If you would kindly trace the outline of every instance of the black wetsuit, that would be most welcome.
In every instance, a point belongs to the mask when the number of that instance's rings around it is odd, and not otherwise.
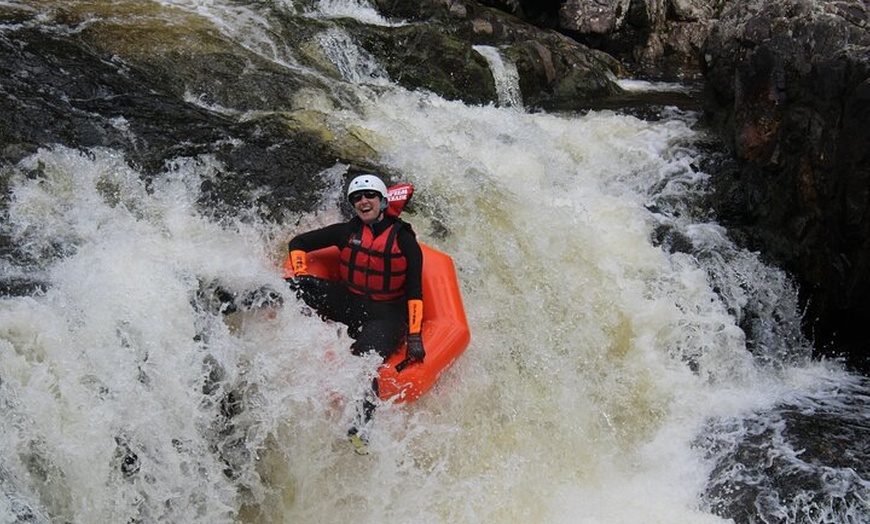
[[[403,341],[407,331],[407,300],[422,299],[422,252],[410,225],[394,217],[384,217],[380,221],[368,226],[356,217],[347,222],[339,223],[298,235],[289,242],[289,251],[300,250],[308,252],[330,246],[337,246],[340,250],[346,247],[351,237],[365,227],[371,227],[376,238],[395,223],[399,223],[396,243],[404,256],[407,264],[405,279],[405,294],[403,298],[389,301],[377,300],[349,291],[344,283],[312,278],[298,279],[299,296],[323,318],[343,323],[348,326],[348,333],[355,341],[351,349],[356,354],[375,351],[385,358],[394,353]]]

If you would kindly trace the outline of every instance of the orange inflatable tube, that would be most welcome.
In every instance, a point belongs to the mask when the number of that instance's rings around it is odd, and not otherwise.
[[[439,377],[465,350],[470,342],[470,331],[466,317],[453,261],[449,255],[421,243],[423,255],[423,270],[422,281],[424,305],[423,312],[422,337],[426,354],[423,362],[407,363],[404,344],[398,352],[384,362],[379,371],[379,397],[384,400],[392,399],[399,402],[415,401],[434,386]],[[332,280],[339,280],[339,249],[331,247],[307,253],[308,271],[311,275]],[[285,274],[292,277],[289,256],[285,265]]]

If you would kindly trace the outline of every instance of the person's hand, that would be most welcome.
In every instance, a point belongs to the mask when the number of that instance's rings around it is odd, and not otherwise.
[[[425,351],[423,345],[421,334],[417,333],[418,334],[408,334],[406,341],[406,356],[408,360],[412,361],[423,362],[425,355]]]

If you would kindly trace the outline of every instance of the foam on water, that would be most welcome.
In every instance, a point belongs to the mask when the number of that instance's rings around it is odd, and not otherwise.
[[[86,155],[61,148],[47,149],[21,163],[8,220],[19,246],[44,266],[49,283],[44,296],[3,299],[3,386],[17,423],[4,422],[5,471],[33,471],[28,461],[45,462],[47,499],[33,505],[85,520],[116,519],[118,515],[221,520],[252,506],[272,519],[338,521],[404,520],[489,522],[568,521],[579,512],[587,522],[712,521],[698,509],[698,495],[709,469],[690,446],[710,410],[710,400],[734,388],[733,412],[776,400],[767,387],[779,379],[761,373],[746,350],[743,335],[691,257],[670,257],[649,242],[652,220],[633,184],[671,169],[665,149],[692,138],[692,130],[677,122],[651,124],[609,113],[571,118],[474,108],[399,92],[375,100],[357,124],[378,137],[388,162],[417,186],[416,212],[408,215],[424,241],[455,254],[474,337],[472,346],[430,395],[411,407],[382,407],[373,433],[370,458],[352,457],[342,438],[374,363],[346,356],[347,334],[302,313],[277,276],[282,244],[296,230],[257,222],[245,209],[234,223],[216,223],[196,207],[199,183],[217,170],[213,160],[179,161],[147,188],[115,152],[100,149]],[[222,318],[205,299],[213,282],[238,292],[267,285],[285,295],[288,307]],[[299,231],[338,219],[328,213],[303,218]],[[118,462],[132,454],[138,471],[126,478]],[[700,373],[692,373],[683,359],[696,354]],[[235,490],[240,484],[250,490],[249,501]],[[326,195],[325,208],[334,208],[336,195]]]
[[[361,109],[330,114],[328,125],[349,128],[378,150],[385,165],[417,188],[406,215],[423,241],[454,255],[472,332],[472,344],[429,394],[411,406],[383,405],[378,412],[367,458],[354,455],[344,437],[377,364],[349,356],[345,329],[317,320],[286,289],[278,268],[291,235],[336,221],[346,165],[324,171],[331,185],[317,212],[268,224],[244,207],[232,219],[217,219],[199,205],[199,185],[225,171],[212,157],[176,160],[147,184],[116,150],[46,147],[14,167],[4,231],[16,242],[20,263],[0,266],[5,276],[27,274],[44,282],[45,292],[0,299],[0,510],[8,520],[91,522],[246,522],[717,523],[703,494],[717,457],[697,439],[711,432],[710,420],[733,420],[812,393],[821,395],[846,379],[834,366],[807,363],[807,344],[795,331],[796,299],[786,276],[731,245],[723,228],[693,217],[685,197],[703,193],[706,174],[699,171],[693,115],[677,113],[656,123],[605,111],[578,115],[526,114],[511,108],[470,107],[420,92],[360,89]],[[285,304],[224,315],[217,287],[241,297],[251,290],[270,288]],[[664,250],[652,240],[662,226],[683,234],[692,250]],[[263,25],[232,16],[235,36]],[[185,3],[221,17],[220,2]],[[723,450],[741,436],[722,426]]]
[[[388,21],[375,10],[367,0],[318,0],[315,5],[317,7],[309,13],[314,17],[323,18],[350,18],[366,24],[378,26],[386,26],[401,25],[403,22],[396,22]]]

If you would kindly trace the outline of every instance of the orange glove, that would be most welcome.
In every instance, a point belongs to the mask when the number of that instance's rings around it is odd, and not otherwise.
[[[294,250],[290,252],[291,265],[294,276],[308,275],[307,258],[307,252],[300,250]]]
[[[421,333],[423,314],[423,301],[418,299],[408,300],[408,310],[409,328],[406,340],[406,355],[408,360],[422,362],[425,356]]]
[[[408,321],[409,327],[408,334],[420,334],[422,326],[423,316],[423,301],[418,299],[408,300]]]

